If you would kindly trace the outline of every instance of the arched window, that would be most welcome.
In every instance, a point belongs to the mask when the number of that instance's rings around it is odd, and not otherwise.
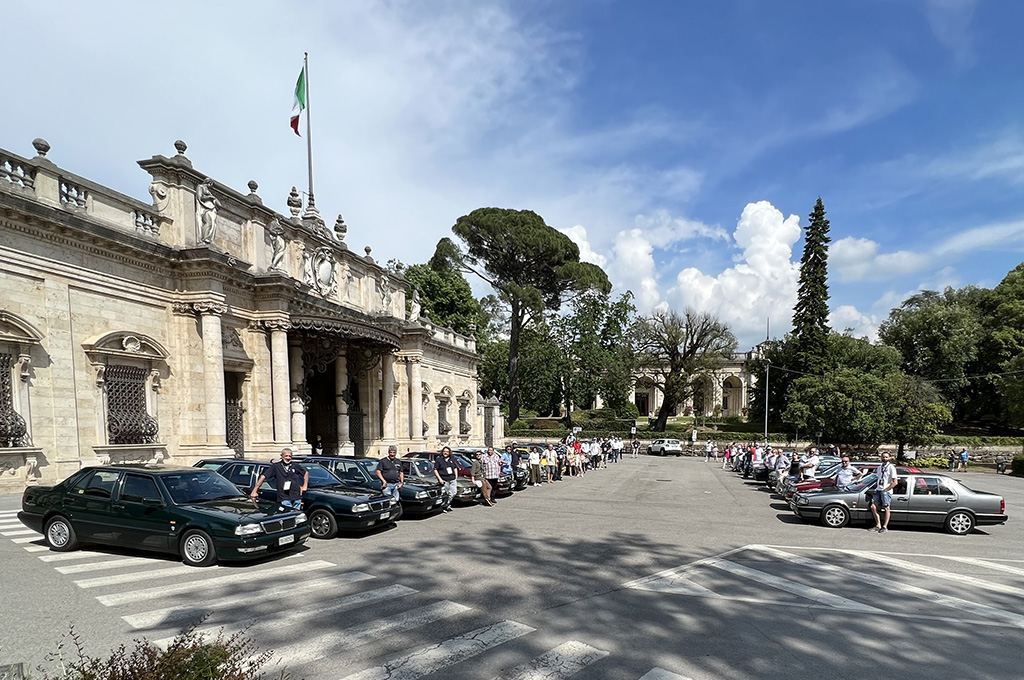
[[[32,439],[29,392],[31,372],[31,358],[33,349],[41,344],[42,336],[29,322],[9,312],[0,309],[0,448],[27,447],[32,445]]]

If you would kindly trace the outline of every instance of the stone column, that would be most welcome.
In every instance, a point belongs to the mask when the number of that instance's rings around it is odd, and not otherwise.
[[[206,418],[207,446],[226,447],[226,414],[224,368],[221,317],[227,310],[225,305],[213,302],[200,302],[194,304],[194,308],[201,316],[201,323],[203,348],[204,395]]]
[[[383,415],[383,437],[390,442],[396,439],[395,397],[394,354],[387,353],[382,356],[382,385],[384,414]]]
[[[268,321],[264,324],[270,331],[271,348],[272,390],[274,441],[281,444],[288,444],[292,443],[291,422],[291,410],[289,364],[288,335],[287,331],[291,324],[285,321]]]
[[[312,450],[306,440],[306,429],[305,406],[301,394],[304,372],[301,347],[296,339],[289,347],[289,366],[292,448],[297,452],[304,452]]]
[[[421,357],[411,356],[407,358],[409,369],[409,394],[410,416],[410,430],[409,435],[411,440],[422,440],[424,437],[422,428],[423,418],[422,395],[422,375],[420,363]]]
[[[347,357],[346,348],[342,347],[335,362],[335,385],[337,420],[337,428],[339,452],[351,452],[352,446],[350,439],[347,394],[349,378],[347,368]]]

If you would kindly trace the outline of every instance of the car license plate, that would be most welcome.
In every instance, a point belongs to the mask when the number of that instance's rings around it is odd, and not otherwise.
[[[382,520],[388,519],[390,516],[390,512],[385,512],[380,515],[379,519]]]
[[[295,535],[287,535],[279,538],[279,545],[284,545],[292,543],[295,539]]]
[[[442,501],[440,498],[436,500],[435,501],[433,505],[440,505]]]

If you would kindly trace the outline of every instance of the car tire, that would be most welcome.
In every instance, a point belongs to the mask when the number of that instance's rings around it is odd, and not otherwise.
[[[971,532],[974,528],[976,522],[974,516],[969,512],[962,510],[956,510],[948,515],[944,524],[945,530],[950,533],[956,535],[965,535]]]
[[[317,509],[311,514],[309,521],[311,532],[314,538],[325,539],[323,540],[334,538],[338,532],[337,520],[331,512],[321,509]]]
[[[831,505],[824,508],[821,513],[821,521],[823,525],[832,528],[841,528],[847,525],[850,520],[850,514],[849,510],[842,506],[838,505]]]
[[[198,567],[204,567],[212,565],[216,560],[216,551],[211,537],[204,531],[197,529],[192,529],[185,532],[180,543],[180,552],[184,565]]]
[[[44,536],[47,544],[51,550],[62,552],[74,550],[78,547],[78,542],[76,534],[73,527],[68,519],[60,514],[50,519],[47,523],[44,532]]]

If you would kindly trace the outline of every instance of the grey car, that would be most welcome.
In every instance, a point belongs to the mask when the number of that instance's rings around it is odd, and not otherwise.
[[[1004,499],[999,495],[970,489],[961,482],[945,475],[930,473],[901,474],[897,475],[897,484],[892,493],[890,523],[940,526],[950,533],[958,535],[969,534],[976,526],[1000,524],[1007,522]],[[789,502],[792,511],[803,519],[817,520],[826,526],[838,528],[853,522],[873,521],[870,505],[870,496],[875,487],[876,475],[872,474],[846,492],[834,488],[797,493]]]

